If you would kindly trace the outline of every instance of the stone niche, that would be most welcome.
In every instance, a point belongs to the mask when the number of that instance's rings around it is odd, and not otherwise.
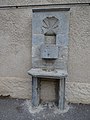
[[[67,71],[68,53],[68,42],[69,24],[69,8],[54,8],[52,9],[33,9],[32,11],[33,15],[32,24],[32,69],[29,69],[31,70],[27,72],[32,76],[32,105],[34,106],[38,106],[40,103],[40,94],[41,90],[40,83],[43,79],[48,78],[48,80],[53,80],[51,79],[57,80],[58,84],[58,100],[58,106],[60,109],[64,109],[65,95],[65,84],[66,78],[68,74]]]

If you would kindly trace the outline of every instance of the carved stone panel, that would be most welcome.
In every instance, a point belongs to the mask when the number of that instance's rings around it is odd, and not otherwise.
[[[52,35],[57,33],[59,26],[59,20],[54,16],[50,17],[46,17],[43,21],[42,27],[43,33],[43,34]]]
[[[69,13],[67,8],[65,9],[61,9],[63,10],[58,9],[54,11],[54,8],[53,10],[47,9],[46,11],[44,10],[33,10],[34,12],[33,11],[32,28],[32,61],[32,66],[34,66],[34,68],[46,68],[46,66],[48,66],[47,60],[51,61],[52,65],[56,69],[60,69],[67,70],[68,53],[68,49],[64,49],[67,48],[68,48],[68,42],[69,24]],[[64,51],[66,52],[61,52]],[[53,64],[52,62],[53,59]]]

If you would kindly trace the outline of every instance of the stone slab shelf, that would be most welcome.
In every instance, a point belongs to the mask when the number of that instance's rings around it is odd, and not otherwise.
[[[36,68],[34,69],[33,67],[32,69],[28,71],[28,74],[34,77],[47,78],[60,79],[60,78],[67,77],[68,74],[67,71],[58,69],[56,69],[52,71],[40,68]]]

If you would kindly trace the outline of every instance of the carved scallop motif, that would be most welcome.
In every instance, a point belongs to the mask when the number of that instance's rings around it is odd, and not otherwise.
[[[59,27],[59,21],[56,17],[52,16],[54,17],[46,17],[43,21],[42,27],[44,34],[56,34],[57,31]]]

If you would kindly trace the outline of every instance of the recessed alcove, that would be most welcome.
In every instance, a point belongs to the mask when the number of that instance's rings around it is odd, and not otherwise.
[[[43,79],[41,79],[40,88],[40,103],[42,103],[46,101],[53,102],[57,105],[58,105],[59,93],[58,88],[59,90],[59,81],[58,80],[56,81],[55,79],[51,79],[45,78]],[[47,95],[47,93],[48,93],[48,94]]]
[[[56,34],[55,33],[51,34],[46,33],[45,36],[45,44],[56,44]]]

